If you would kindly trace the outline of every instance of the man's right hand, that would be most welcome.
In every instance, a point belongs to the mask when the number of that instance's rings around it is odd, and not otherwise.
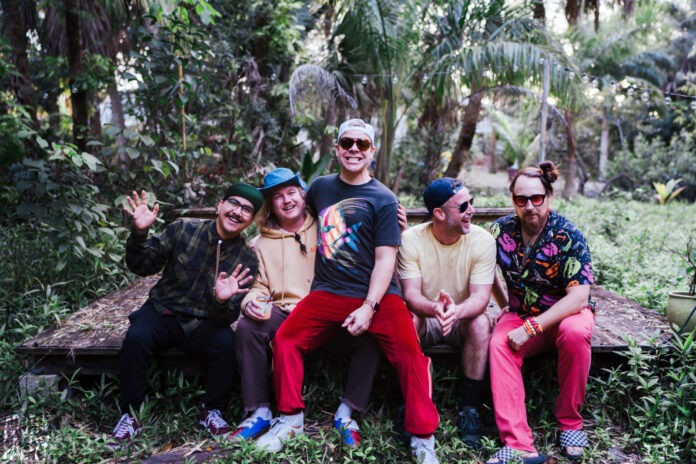
[[[136,191],[132,191],[132,197],[127,197],[128,206],[123,209],[126,214],[130,215],[133,219],[136,231],[141,232],[146,232],[155,221],[159,211],[159,205],[155,204],[152,210],[150,210],[147,201],[147,194],[144,189],[141,192],[141,197],[139,197]]]

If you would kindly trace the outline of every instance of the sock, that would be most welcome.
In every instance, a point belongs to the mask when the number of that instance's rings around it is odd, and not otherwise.
[[[339,406],[335,414],[334,419],[335,420],[340,419],[345,422],[351,419],[352,412],[352,408],[343,402],[339,405]]]
[[[485,382],[482,380],[475,380],[464,376],[462,382],[461,399],[461,403],[460,407],[468,406],[478,408],[480,404],[480,398]]]
[[[267,407],[258,407],[250,416],[248,416],[253,418],[260,417],[266,420],[271,420],[272,418],[272,414],[269,408]]]
[[[296,425],[300,425],[303,423],[304,419],[304,414],[302,410],[298,413],[293,415],[288,415],[282,414],[281,416],[285,417],[289,423]]]

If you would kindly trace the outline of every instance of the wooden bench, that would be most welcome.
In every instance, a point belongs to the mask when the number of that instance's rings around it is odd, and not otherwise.
[[[71,374],[78,370],[81,374],[98,375],[118,372],[118,354],[129,323],[127,315],[140,307],[147,298],[149,289],[157,281],[156,277],[138,279],[127,287],[99,299],[77,311],[57,326],[46,330],[26,341],[17,348],[18,352],[27,356],[27,369],[38,374]],[[599,365],[612,362],[618,352],[629,348],[625,336],[633,337],[640,346],[649,346],[651,338],[665,339],[671,332],[663,315],[648,309],[600,287],[595,287],[591,293],[598,307],[597,322],[592,345],[594,362]],[[178,368],[186,374],[201,374],[205,363],[198,357],[186,355],[176,348],[156,354],[156,361],[161,368]],[[488,222],[512,212],[512,208],[476,208],[475,222]],[[201,208],[180,211],[181,216],[209,218],[214,216],[214,208]],[[446,355],[454,352],[450,347],[443,345],[428,349],[428,355]],[[427,214],[424,208],[406,210],[410,221],[421,219]],[[498,309],[492,299],[488,310],[494,314]]]

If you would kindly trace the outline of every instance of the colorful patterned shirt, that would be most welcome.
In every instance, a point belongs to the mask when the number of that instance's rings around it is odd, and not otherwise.
[[[240,293],[231,298],[226,304],[218,304],[214,296],[214,284],[216,272],[226,272],[229,276],[238,264],[242,264],[242,269],[249,268],[251,275],[256,275],[258,268],[257,256],[246,244],[241,236],[227,240],[222,240],[217,232],[215,221],[192,219],[175,221],[166,227],[162,233],[148,237],[147,234],[131,233],[126,245],[126,264],[131,271],[140,276],[152,275],[162,271],[162,276],[149,292],[149,300],[160,313],[171,313],[177,317],[181,326],[187,333],[195,327],[198,319],[213,318],[222,324],[231,323],[237,318],[244,293]]]
[[[507,285],[510,310],[524,317],[536,315],[544,312],[566,295],[566,288],[581,285],[590,285],[594,283],[592,266],[589,248],[582,233],[567,219],[554,211],[550,211],[546,224],[535,243],[527,251],[523,243],[519,218],[515,215],[504,217],[493,223],[490,230],[497,243],[497,263],[500,267]]]

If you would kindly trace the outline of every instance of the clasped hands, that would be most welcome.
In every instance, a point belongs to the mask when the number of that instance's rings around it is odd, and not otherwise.
[[[435,317],[441,327],[442,332],[444,336],[448,335],[454,326],[459,320],[459,315],[454,301],[450,294],[443,289],[439,293],[438,298],[435,302]]]

